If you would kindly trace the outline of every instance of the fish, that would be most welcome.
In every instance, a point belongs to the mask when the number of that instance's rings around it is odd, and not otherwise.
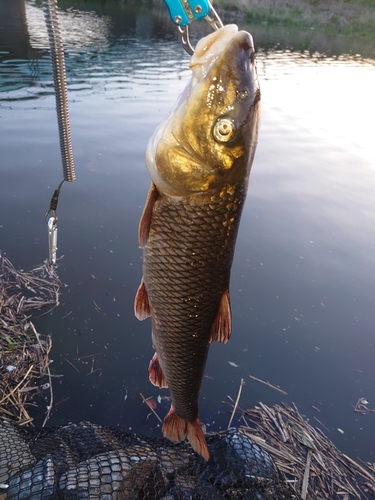
[[[209,450],[200,424],[198,402],[210,344],[215,341],[227,343],[231,334],[231,312],[229,290],[231,268],[240,218],[246,196],[250,172],[257,144],[260,115],[260,91],[254,56],[253,39],[247,31],[239,31],[235,24],[229,24],[199,40],[190,61],[191,79],[172,110],[150,138],[146,152],[146,165],[152,182],[139,225],[139,244],[143,251],[143,276],[135,297],[134,308],[135,316],[141,321],[151,316],[153,346],[156,351],[149,364],[149,380],[158,388],[169,388],[172,400],[170,409],[164,420],[162,431],[164,436],[173,442],[179,442],[187,438],[193,449],[205,459],[209,461]]]

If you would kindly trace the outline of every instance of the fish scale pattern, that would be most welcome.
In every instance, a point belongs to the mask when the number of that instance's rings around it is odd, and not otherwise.
[[[234,187],[230,186],[212,195],[203,195],[180,198],[162,196],[154,205],[148,241],[144,249],[143,277],[151,308],[152,320],[153,342],[157,351],[171,391],[174,406],[178,414],[189,421],[193,421],[198,415],[198,397],[209,346],[211,328],[217,314],[222,295],[229,289],[230,272],[242,206],[245,198],[245,188],[242,183]]]
[[[168,441],[160,438],[144,438],[87,422],[41,429],[21,428],[2,418],[0,422],[0,500],[143,500],[192,500],[213,499],[241,500],[286,499],[297,498],[275,466],[270,456],[256,445],[241,429],[231,428],[227,431],[206,436],[211,456],[208,462],[193,452],[190,446],[184,443],[173,445]]]

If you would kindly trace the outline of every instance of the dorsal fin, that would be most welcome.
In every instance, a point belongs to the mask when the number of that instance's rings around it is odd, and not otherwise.
[[[148,194],[139,225],[138,238],[140,247],[144,247],[146,245],[148,238],[151,222],[153,208],[156,200],[158,196],[158,192],[156,187],[153,182],[150,188]]]

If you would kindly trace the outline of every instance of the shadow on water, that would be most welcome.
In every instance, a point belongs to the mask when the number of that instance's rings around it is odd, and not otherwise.
[[[256,43],[263,102],[263,124],[238,240],[232,276],[231,291],[234,322],[232,339],[227,346],[212,345],[201,396],[201,416],[209,429],[218,430],[228,423],[227,394],[235,398],[242,377],[248,382],[242,392],[241,405],[248,408],[260,400],[268,404],[292,400],[312,420],[317,416],[330,430],[329,436],[341,450],[373,460],[372,432],[375,415],[357,416],[351,409],[359,397],[371,398],[374,388],[374,296],[372,278],[375,272],[373,227],[375,206],[371,188],[375,180],[368,142],[360,137],[351,150],[349,146],[361,120],[350,118],[357,125],[349,132],[326,111],[319,121],[319,102],[327,110],[339,91],[348,96],[355,80],[359,99],[370,92],[374,79],[374,50],[366,40],[327,36],[315,31],[253,25],[249,27]],[[78,182],[64,185],[59,202],[59,255],[63,255],[59,275],[68,286],[55,313],[35,319],[38,330],[53,335],[53,370],[64,377],[54,379],[55,405],[50,425],[85,419],[147,435],[160,435],[160,428],[138,395],[167,398],[169,392],[156,390],[148,381],[147,366],[152,354],[149,322],[139,323],[133,316],[133,300],[141,275],[141,253],[137,243],[137,226],[150,181],[144,165],[144,152],[149,138],[189,79],[188,60],[178,43],[176,33],[165,12],[136,8],[120,2],[59,2],[65,42],[74,153]],[[1,2],[0,22],[2,26],[0,64],[0,143],[1,149],[0,246],[17,267],[29,268],[45,259],[47,249],[47,231],[44,219],[52,192],[62,178],[50,64],[40,2],[28,2],[18,18],[12,10],[4,11],[8,2]],[[281,386],[289,394],[285,397],[248,379],[248,373]],[[163,418],[170,404],[162,398],[157,410]],[[194,26],[194,37],[210,31],[205,25]],[[44,419],[43,407],[33,414],[37,424]],[[338,427],[345,430],[345,435],[337,434]],[[341,112],[339,102],[333,113]]]
[[[0,61],[7,59],[35,59],[44,55],[31,46],[26,17],[26,8],[24,0],[3,0],[0,4],[0,17],[1,23],[0,46]]]

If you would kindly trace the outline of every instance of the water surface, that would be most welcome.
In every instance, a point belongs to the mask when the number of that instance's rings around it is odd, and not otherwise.
[[[342,451],[373,462],[375,414],[359,415],[352,410],[359,397],[368,398],[370,408],[375,408],[374,327],[375,223],[375,149],[371,116],[375,116],[375,56],[372,46],[360,39],[328,38],[312,30],[303,32],[249,25],[255,39],[263,105],[261,132],[236,248],[231,285],[234,333],[228,345],[212,345],[201,395],[201,417],[211,431],[223,429],[229,420],[230,408],[222,402],[236,397],[241,378],[246,380],[239,406],[252,407],[258,400],[268,404],[294,401],[302,412],[318,426],[315,416],[330,430],[323,429]],[[159,435],[158,423],[141,402],[140,391],[147,397],[169,396],[149,383],[147,369],[152,352],[149,321],[138,323],[133,314],[133,299],[141,277],[142,255],[137,243],[137,227],[150,181],[143,161],[147,141],[189,80],[188,56],[184,54],[165,12],[152,12],[120,4],[64,1],[60,17],[64,31],[72,132],[78,182],[64,185],[59,200],[59,255],[65,255],[58,273],[67,286],[58,309],[51,315],[35,319],[38,331],[52,334],[54,372],[65,375],[54,383],[55,406],[50,425],[85,419],[149,435]],[[16,266],[26,269],[41,262],[47,256],[47,228],[43,218],[62,175],[48,47],[40,3],[29,1],[25,12],[27,23],[19,21],[17,31],[8,30],[0,42],[0,246]],[[287,397],[249,379],[250,374],[279,386],[288,393]],[[163,418],[170,404],[164,399],[157,410]],[[208,26],[195,26],[196,37],[210,31]],[[33,415],[39,423],[44,418],[44,408]]]

